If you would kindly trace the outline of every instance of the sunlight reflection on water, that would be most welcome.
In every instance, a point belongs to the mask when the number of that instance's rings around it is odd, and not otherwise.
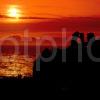
[[[0,57],[0,77],[18,77],[20,75],[22,77],[32,77],[33,71],[33,58],[31,57],[26,57],[22,55],[12,55],[10,56],[4,56]]]

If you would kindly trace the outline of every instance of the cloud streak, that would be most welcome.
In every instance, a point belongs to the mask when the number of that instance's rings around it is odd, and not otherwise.
[[[30,30],[30,32],[61,32],[62,27],[63,28],[66,28],[68,32],[69,31],[79,31],[86,32],[86,31],[88,32],[93,31],[91,32],[96,32],[96,31],[100,32],[100,18],[80,17],[73,17],[75,18],[70,17],[69,18],[65,18],[58,20],[51,20],[45,21],[34,23],[35,22],[27,23],[1,23],[0,26],[0,31],[3,32],[3,31],[6,32],[17,32],[22,31],[26,29]]]
[[[19,19],[38,19],[36,20],[41,19],[58,19],[60,18],[55,18],[43,17],[19,17]],[[11,17],[4,15],[0,15],[0,18],[9,18],[12,19],[10,18],[14,19],[16,17]]]

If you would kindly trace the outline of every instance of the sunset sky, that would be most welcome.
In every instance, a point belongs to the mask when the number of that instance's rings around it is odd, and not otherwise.
[[[71,17],[76,16],[74,17],[79,16],[85,17],[88,16],[100,16],[100,8],[99,10],[100,4],[100,0],[0,0],[0,14],[3,15],[7,15],[7,10],[10,9],[11,6],[16,6],[20,11],[21,16],[34,16],[45,17],[43,16],[50,17],[61,17],[59,16],[64,17],[62,16],[66,17],[73,16]]]
[[[78,30],[83,31],[100,31],[100,0],[0,0],[0,32],[17,32],[22,31],[26,29],[28,29],[33,32],[34,31],[40,31],[38,32],[45,31],[58,31],[62,29],[60,28],[66,27],[68,31],[74,31]],[[7,17],[16,17],[16,19],[10,19]],[[34,23],[38,21],[40,22],[41,19],[42,23]],[[53,20],[49,20],[52,19],[53,17]],[[90,16],[91,18],[91,19],[89,18]],[[56,20],[59,19],[61,20]]]

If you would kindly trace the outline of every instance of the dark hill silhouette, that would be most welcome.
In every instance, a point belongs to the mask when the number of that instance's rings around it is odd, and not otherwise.
[[[61,49],[57,48],[56,47],[57,51],[56,57],[53,60],[49,62],[45,62],[40,59],[40,74],[39,79],[42,80],[51,80],[53,83],[52,91],[55,90],[55,92],[59,95],[64,95],[71,96],[75,94],[78,95],[87,95],[88,92],[92,93],[90,94],[94,94],[98,91],[95,90],[98,88],[98,80],[100,76],[99,73],[99,69],[97,64],[99,64],[100,62],[98,62],[98,63],[94,61],[88,56],[87,49],[88,44],[84,43],[84,37],[83,33],[76,32],[73,34],[73,38],[75,36],[77,37],[76,40],[72,40],[71,45],[70,47]],[[98,57],[100,58],[100,40],[95,40],[95,35],[93,34],[95,33],[88,33],[88,43],[89,41],[89,40],[94,39],[95,41],[91,47],[93,56]],[[52,49],[45,49],[42,54],[41,56],[45,58],[48,58],[52,53]],[[78,55],[78,44],[80,44],[76,42],[79,37],[82,42],[82,47],[81,49],[83,54],[79,56]],[[66,52],[66,62],[62,62],[62,50],[65,50]],[[80,57],[79,61],[78,63],[78,57]],[[38,59],[35,63],[36,66]],[[82,60],[81,62],[81,59],[80,61],[82,55]],[[52,88],[47,88],[50,89]],[[49,85],[48,87],[50,87]]]

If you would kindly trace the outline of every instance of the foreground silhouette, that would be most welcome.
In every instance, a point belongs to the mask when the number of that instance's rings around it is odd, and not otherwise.
[[[88,94],[87,93],[92,91],[93,95],[96,87],[97,89],[98,87],[97,83],[98,85],[99,75],[99,70],[98,65],[100,60],[98,61],[91,58],[88,53],[88,49],[91,48],[91,55],[96,58],[100,58],[100,40],[95,40],[95,36],[94,33],[88,33],[87,38],[87,42],[84,42],[84,35],[83,33],[75,32],[73,35],[73,37],[71,43],[70,47],[66,48],[58,49],[60,48],[54,48],[57,49],[57,53],[54,59],[49,62],[45,62],[41,59],[39,58],[37,59],[35,63],[35,68],[36,66],[37,61],[38,63],[38,59],[40,59],[40,74],[37,72],[35,73],[38,73],[38,78],[35,79],[44,80],[52,81],[53,83],[53,85],[52,90],[56,90],[54,91],[58,94],[56,95],[72,96],[74,92],[74,94],[83,95],[83,92],[85,89],[85,93],[84,94]],[[45,49],[42,53],[42,57],[47,58],[52,55],[52,49]],[[65,50],[66,52],[66,56],[64,56],[66,61],[64,62],[62,62],[62,51]],[[79,44],[82,44],[82,48],[79,50],[82,50],[79,55],[78,52],[78,48]],[[88,48],[89,44],[88,43],[92,40],[93,40],[93,44],[89,47]],[[81,41],[81,42],[76,40],[79,38]],[[95,83],[94,86],[93,85],[92,87],[93,83]],[[49,87],[49,86],[47,87],[50,89]],[[74,38],[75,36],[75,39],[73,39]],[[36,75],[35,76],[36,78]]]

